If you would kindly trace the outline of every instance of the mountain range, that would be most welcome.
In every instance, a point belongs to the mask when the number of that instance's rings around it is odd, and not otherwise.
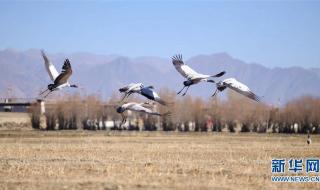
[[[109,96],[123,85],[133,82],[141,82],[147,85],[153,85],[158,89],[165,87],[177,91],[183,87],[184,78],[176,71],[171,62],[171,58],[147,57],[149,56],[133,58],[117,55],[103,55],[81,52],[83,53],[63,54],[51,54],[47,53],[49,58],[55,65],[59,73],[60,72],[64,59],[69,58],[71,62],[74,73],[69,82],[79,84],[86,93],[99,93],[105,98]],[[312,68],[308,69],[300,67],[280,68],[281,67],[270,68],[254,63],[247,63],[233,57],[226,53],[217,53],[209,55],[199,55],[183,61],[200,73],[209,74],[215,74],[223,70],[227,72],[221,79],[233,77],[249,86],[252,91],[263,97],[264,101],[271,104],[285,103],[289,101],[304,95],[320,96],[320,68]],[[0,96],[3,97],[8,95],[7,89],[10,88],[13,94],[17,97],[36,97],[40,90],[43,89],[51,82],[45,70],[40,50],[36,49],[32,49],[25,51],[20,51],[13,49],[0,50]],[[209,98],[215,89],[214,83],[202,83],[189,88],[189,93],[194,96]],[[72,92],[75,90],[67,90]]]

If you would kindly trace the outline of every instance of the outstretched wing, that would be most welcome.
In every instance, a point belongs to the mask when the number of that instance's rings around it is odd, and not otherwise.
[[[251,99],[256,101],[260,101],[260,97],[255,94],[244,84],[240,82],[233,78],[231,78],[223,80],[223,82],[226,86],[235,91]]]
[[[131,104],[130,107],[129,105],[127,109],[133,111],[142,112],[149,113],[153,112],[149,109],[144,107],[140,104],[138,103],[134,103],[136,104]]]
[[[59,75],[54,81],[54,84],[57,85],[63,84],[67,82],[69,78],[72,74],[72,70],[71,65],[69,59],[66,59],[63,65],[62,70],[62,71]]]
[[[176,55],[172,57],[172,62],[178,72],[184,77],[188,79],[194,78],[195,76],[200,75],[200,74],[195,71],[183,62],[182,55],[180,54],[178,55]]]
[[[43,50],[41,50],[42,56],[45,62],[46,71],[48,72],[49,76],[52,81],[56,81],[55,80],[58,76],[59,74],[55,67],[50,61],[46,55]]]
[[[163,101],[160,97],[153,89],[153,87],[152,89],[150,85],[149,87],[145,87],[141,89],[141,95],[142,95],[149,99],[157,102],[163,105],[167,105],[167,104],[164,100]]]
[[[136,103],[135,104],[131,104],[127,109],[133,111],[140,112],[153,115],[158,115],[160,116],[161,114],[154,112],[152,110],[145,107],[140,104]]]

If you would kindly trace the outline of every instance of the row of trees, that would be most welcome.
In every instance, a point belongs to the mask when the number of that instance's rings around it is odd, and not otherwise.
[[[238,131],[243,132],[268,132],[291,133],[320,133],[320,99],[313,97],[302,97],[290,102],[282,107],[272,106],[261,103],[257,103],[245,97],[229,91],[226,100],[217,99],[217,97],[204,100],[200,98],[188,96],[184,97],[178,97],[175,92],[165,88],[160,90],[159,94],[164,99],[173,104],[168,107],[156,105],[154,109],[162,113],[167,112],[169,109],[173,114],[168,117],[162,117],[150,116],[140,113],[131,113],[128,118],[129,124],[124,127],[120,127],[121,116],[114,110],[118,105],[119,95],[115,94],[107,101],[103,101],[101,97],[94,95],[83,97],[79,95],[63,96],[64,98],[59,98],[53,103],[47,103],[45,116],[46,130],[67,129],[76,129],[81,128],[91,130],[116,129],[121,130],[125,129],[132,130],[163,130],[167,131],[171,130],[188,131],[227,131],[234,132]],[[36,111],[32,111],[31,116],[34,128],[40,128],[41,117]],[[145,101],[134,96],[127,101],[136,101],[138,102]]]

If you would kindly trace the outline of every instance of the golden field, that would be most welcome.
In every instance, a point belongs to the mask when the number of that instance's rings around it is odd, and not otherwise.
[[[315,157],[320,158],[320,136],[312,136],[313,143],[309,147],[306,142],[306,135],[257,134],[253,133],[244,134],[238,133],[212,133],[142,132],[90,131],[47,131],[25,130],[18,131],[0,130],[0,189],[113,189],[269,189],[320,189],[320,183],[271,183],[271,158],[300,158]]]
[[[30,114],[26,113],[8,112],[0,112],[0,124],[1,128],[0,129],[3,129],[4,126],[1,125],[9,124],[11,125],[9,129],[13,129],[11,128],[17,129],[21,129],[21,125],[25,125],[27,127],[25,128],[30,128],[31,124],[30,119]]]

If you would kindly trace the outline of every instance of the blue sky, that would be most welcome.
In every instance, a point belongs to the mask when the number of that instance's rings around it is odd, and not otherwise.
[[[70,53],[75,52],[88,52],[104,54],[119,54],[133,57],[142,56],[151,56],[170,57],[176,53],[182,53],[187,58],[200,54],[210,54],[220,52],[227,52],[232,56],[250,63],[255,62],[270,67],[287,67],[291,66],[312,67],[320,67],[320,1],[220,1],[84,1],[80,2],[72,1],[47,1],[43,2],[37,1],[0,1],[0,49],[11,48],[22,50],[33,48],[42,48],[49,52],[55,53],[60,52]]]

